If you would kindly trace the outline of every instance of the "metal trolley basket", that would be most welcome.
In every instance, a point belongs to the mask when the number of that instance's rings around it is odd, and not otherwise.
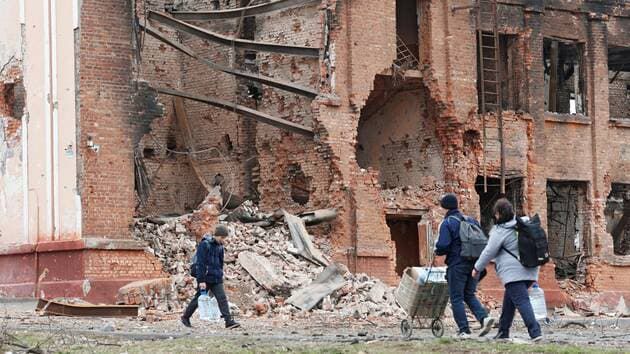
[[[411,337],[413,330],[414,321],[418,322],[416,327],[426,329],[430,328],[435,337],[441,337],[444,332],[444,326],[441,320],[449,299],[448,292],[448,287],[446,281],[431,281],[431,276],[432,268],[429,269],[429,275],[426,283],[422,285],[417,282],[417,279],[412,276],[412,268],[408,268],[404,271],[399,285],[395,292],[395,299],[407,315],[407,318],[401,321],[401,333],[403,338],[407,339]]]

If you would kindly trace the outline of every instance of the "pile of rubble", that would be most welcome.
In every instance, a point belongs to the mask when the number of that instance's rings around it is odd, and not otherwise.
[[[301,220],[289,214],[285,214],[284,222],[269,222],[273,215],[261,213],[254,204],[247,203],[231,214],[218,217],[230,228],[230,235],[225,246],[225,285],[228,296],[239,308],[242,315],[292,316],[299,313],[306,314],[308,310],[335,312],[343,316],[353,316],[357,318],[372,316],[404,316],[402,310],[395,304],[393,288],[364,274],[352,274],[344,266],[332,263],[324,254],[329,254],[329,245],[325,238],[310,239],[302,221],[291,223],[287,220]],[[147,296],[149,301],[139,301],[146,307],[159,307],[173,311],[179,310],[195,293],[195,280],[189,275],[190,261],[194,254],[196,246],[195,238],[187,227],[190,223],[190,215],[173,218],[145,218],[136,220],[134,237],[147,243],[147,251],[155,255],[163,265],[165,271],[171,275],[173,296],[165,296],[168,301],[168,305],[160,304],[157,296]],[[304,301],[299,292],[309,292],[308,298],[312,297],[307,287],[318,281],[324,282],[321,299]],[[249,219],[250,223],[242,223],[243,216]],[[332,280],[324,279],[323,274],[329,275]]]

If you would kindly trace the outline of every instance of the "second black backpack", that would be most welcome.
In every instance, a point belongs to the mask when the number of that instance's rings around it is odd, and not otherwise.
[[[540,218],[537,213],[530,220],[525,221],[518,217],[516,218],[517,224],[515,228],[517,233],[518,241],[519,257],[508,251],[513,256],[519,260],[524,267],[531,268],[546,264],[549,260],[548,242],[546,234],[540,223]]]

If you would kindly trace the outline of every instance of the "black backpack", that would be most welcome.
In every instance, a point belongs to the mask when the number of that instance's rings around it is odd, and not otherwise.
[[[196,251],[194,255],[191,260],[190,270],[190,274],[191,276],[196,278],[199,270],[200,266],[198,263],[198,256],[199,246],[198,246]],[[199,244],[200,245],[204,242],[208,242],[209,240],[205,235],[200,242]]]
[[[543,265],[549,262],[548,240],[545,232],[540,223],[540,218],[537,213],[529,221],[525,221],[518,217],[516,217],[517,225],[516,223],[515,229],[517,234],[518,242],[519,257],[505,248],[503,246],[503,249],[519,261],[525,268],[532,268]]]

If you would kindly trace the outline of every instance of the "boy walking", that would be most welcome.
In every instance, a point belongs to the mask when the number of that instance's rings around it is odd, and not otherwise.
[[[197,260],[193,267],[197,267],[196,271],[196,275],[198,287],[197,292],[185,310],[181,318],[182,324],[187,327],[191,327],[190,318],[196,310],[198,306],[198,300],[202,290],[206,290],[212,293],[216,299],[222,316],[225,321],[225,327],[230,329],[240,327],[240,324],[233,320],[230,313],[228,301],[223,286],[224,244],[229,234],[228,228],[224,225],[217,225],[213,235],[205,235],[202,239],[196,252]]]
[[[464,219],[479,226],[476,220],[464,216],[458,208],[458,200],[454,194],[450,193],[443,196],[440,201],[440,206],[448,211],[439,229],[439,237],[435,247],[435,253],[439,256],[446,255],[447,273],[447,279],[453,315],[459,329],[458,338],[470,338],[471,332],[466,315],[465,304],[470,308],[476,318],[481,324],[482,328],[479,335],[483,336],[490,332],[495,320],[489,316],[486,310],[475,296],[478,281],[471,276],[475,261],[461,258],[462,243],[460,237],[460,224]]]

